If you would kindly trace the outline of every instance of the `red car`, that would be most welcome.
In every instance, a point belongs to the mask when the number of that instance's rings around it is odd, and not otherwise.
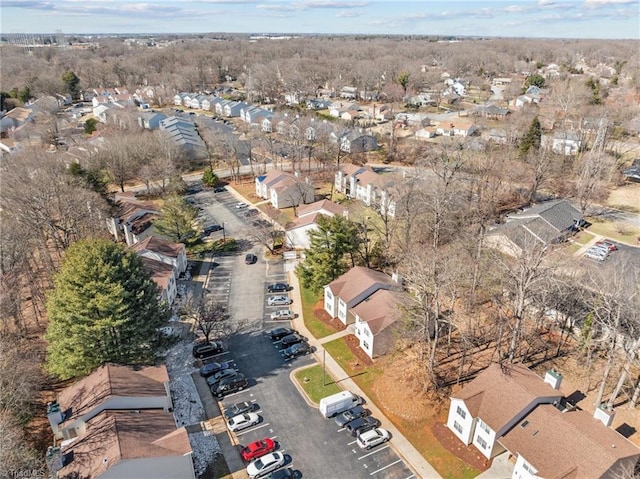
[[[608,241],[598,241],[596,244],[596,246],[598,246],[606,248],[610,251],[614,251],[617,250],[617,246],[614,244]]]
[[[275,450],[276,446],[275,442],[269,438],[264,438],[264,439],[253,442],[242,448],[241,453],[243,459],[247,462],[265,455]]]

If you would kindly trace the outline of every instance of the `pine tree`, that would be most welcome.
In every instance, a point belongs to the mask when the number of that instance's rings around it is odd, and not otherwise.
[[[132,251],[125,250],[124,246],[105,240],[90,239],[77,242],[68,249],[61,269],[54,277],[54,288],[47,299],[47,311],[49,322],[46,337],[48,342],[46,368],[51,374],[64,379],[87,374],[105,362],[113,362],[121,364],[141,364],[153,361],[160,336],[157,329],[169,318],[169,310],[158,298],[158,288],[144,269],[141,258]]]
[[[318,221],[318,229],[309,232],[310,246],[307,250],[304,262],[300,264],[297,271],[304,286],[316,291],[332,281],[348,270],[349,264],[347,255],[353,255],[359,246],[356,226],[341,216],[327,217],[321,215]]]
[[[525,156],[532,148],[536,150],[540,148],[541,143],[542,131],[540,122],[537,116],[535,116],[531,124],[529,129],[525,135],[524,135],[519,144],[519,151],[522,156]]]
[[[176,242],[186,242],[196,237],[198,232],[194,227],[196,223],[198,212],[197,208],[185,202],[183,198],[178,196],[170,196],[165,199],[164,205],[161,210],[162,214],[160,218],[156,219],[153,224],[159,233]]]

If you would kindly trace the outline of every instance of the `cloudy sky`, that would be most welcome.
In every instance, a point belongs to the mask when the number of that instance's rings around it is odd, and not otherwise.
[[[60,29],[65,33],[167,33],[226,32],[253,33],[400,34],[575,38],[640,38],[640,0],[500,0],[494,1],[472,0],[414,0],[406,1],[384,0],[156,0],[141,2],[122,0],[2,0],[0,4],[1,28],[3,33],[50,33]]]

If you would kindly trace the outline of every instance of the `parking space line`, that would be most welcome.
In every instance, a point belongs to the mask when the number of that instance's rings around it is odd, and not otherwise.
[[[377,470],[370,473],[370,477],[371,476],[389,468],[390,467],[394,466],[394,465],[399,463],[403,461],[400,459],[398,459],[398,460],[383,467]]]
[[[415,474],[412,474],[405,479],[411,479],[415,478]]]
[[[389,447],[387,444],[386,446],[374,450],[358,458],[358,460],[360,460],[372,455],[383,450],[387,449]]]
[[[267,426],[269,426],[269,423],[265,423],[253,428],[249,428],[241,430],[243,431],[238,431],[236,434],[236,436],[240,436],[245,434],[246,433],[252,432]]]
[[[350,446],[356,443],[358,441],[355,440],[353,441],[347,444]]]
[[[338,428],[338,432],[340,432],[346,430],[346,428],[344,427],[339,429]]]

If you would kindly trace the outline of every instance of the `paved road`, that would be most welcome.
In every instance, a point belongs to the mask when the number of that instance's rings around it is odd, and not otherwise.
[[[245,400],[254,402],[261,417],[260,424],[236,434],[241,445],[266,437],[272,437],[279,443],[279,450],[285,453],[289,466],[302,472],[302,478],[323,479],[332,477],[409,479],[415,476],[387,443],[370,451],[362,452],[344,430],[340,430],[334,421],[322,418],[318,411],[307,403],[292,382],[290,374],[294,368],[313,363],[311,355],[290,361],[283,359],[279,342],[273,343],[265,333],[277,325],[289,325],[288,321],[273,322],[268,318],[271,311],[281,308],[266,306],[266,284],[286,279],[283,262],[267,263],[263,258],[262,247],[251,242],[251,221],[244,218],[243,211],[234,208],[238,200],[231,192],[217,193],[203,191],[193,195],[208,216],[220,223],[224,222],[227,234],[243,240],[243,250],[236,255],[216,257],[205,286],[210,294],[228,301],[238,331],[229,339],[229,352],[223,359],[234,361],[234,365],[250,379],[249,388],[225,398],[222,402],[226,405]],[[259,261],[252,265],[244,265],[244,254],[250,251],[258,255]]]

